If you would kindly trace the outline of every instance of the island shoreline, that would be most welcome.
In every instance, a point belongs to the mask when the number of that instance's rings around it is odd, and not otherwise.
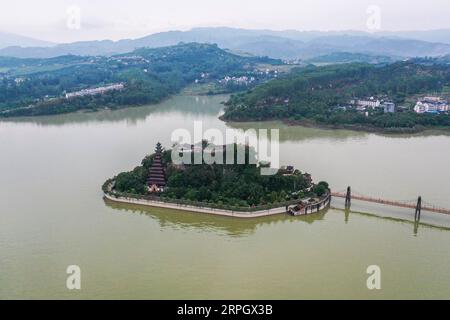
[[[168,201],[160,201],[119,196],[112,191],[113,182],[108,182],[105,190],[103,190],[104,198],[113,202],[125,204],[140,205],[148,207],[169,209],[194,213],[198,213],[235,218],[248,219],[265,217],[283,214],[289,214],[289,207],[294,206],[291,205],[262,210],[245,212],[207,207],[208,206],[202,207],[194,205],[175,203]],[[316,214],[331,207],[332,196],[330,191],[326,196],[319,201],[312,203],[310,203],[302,209],[305,215]]]

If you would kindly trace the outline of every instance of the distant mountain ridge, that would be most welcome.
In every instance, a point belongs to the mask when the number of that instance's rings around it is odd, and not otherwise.
[[[47,58],[65,55],[87,55],[91,56],[100,55],[107,56],[129,52],[142,47],[154,48],[175,45],[182,42],[214,43],[225,49],[248,53],[254,55],[286,59],[308,59],[319,56],[342,52],[355,53],[379,56],[387,56],[399,58],[423,57],[428,56],[435,57],[450,54],[450,30],[398,32],[387,32],[371,33],[360,31],[336,31],[328,32],[287,30],[285,31],[236,29],[224,27],[217,28],[197,28],[187,31],[175,31],[163,32],[136,39],[127,39],[116,41],[107,40],[78,42],[57,45],[50,47],[46,46],[26,47],[12,46],[5,48],[0,41],[0,56],[9,56],[23,58]],[[429,40],[438,41],[442,42],[430,42]]]
[[[55,44],[50,42],[39,40],[24,36],[9,33],[1,32],[0,33],[0,49],[1,49],[13,46],[28,47],[47,47],[55,45]]]

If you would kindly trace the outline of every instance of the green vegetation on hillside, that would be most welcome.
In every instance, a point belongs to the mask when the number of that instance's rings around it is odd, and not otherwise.
[[[382,112],[372,114],[368,117],[355,110],[343,111],[335,106],[348,104],[349,100],[355,97],[361,97],[377,95],[386,95],[398,104],[403,104],[408,97],[419,94],[426,94],[432,92],[442,92],[450,83],[450,66],[441,64],[425,64],[408,61],[382,66],[377,66],[366,64],[347,64],[318,67],[309,66],[305,68],[297,69],[286,76],[260,85],[245,93],[234,95],[229,99],[223,119],[233,121],[244,121],[278,119],[298,121],[306,120],[328,125],[347,125],[370,126],[380,128],[414,128],[418,126],[450,126],[450,116],[445,114],[437,115],[419,115],[409,111],[386,114]]]
[[[242,57],[229,53],[213,45],[191,43],[156,49],[139,49],[132,53],[109,57],[84,57],[68,56],[49,59],[28,59],[0,58],[0,67],[8,71],[0,76],[0,117],[45,115],[70,112],[80,110],[94,110],[105,107],[114,108],[155,103],[179,91],[187,85],[196,81],[213,81],[228,75],[239,76],[252,72],[258,63],[281,63],[268,58]],[[107,92],[101,95],[80,97],[72,99],[64,99],[64,93],[75,92],[83,89],[100,87],[112,83],[125,83],[125,90]]]
[[[306,62],[313,64],[320,65],[332,64],[345,63],[368,63],[372,64],[389,63],[393,63],[396,59],[392,57],[388,56],[371,55],[367,54],[360,53],[340,52],[323,55],[306,60]]]

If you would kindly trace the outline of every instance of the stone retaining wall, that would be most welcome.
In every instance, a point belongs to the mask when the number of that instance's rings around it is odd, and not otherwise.
[[[281,207],[272,209],[250,212],[243,212],[205,207],[181,204],[152,200],[148,200],[117,196],[112,193],[104,192],[105,198],[115,202],[124,203],[154,207],[177,210],[202,213],[224,216],[242,218],[255,218],[288,213],[287,207]],[[314,213],[329,207],[331,200],[331,193],[326,198],[317,203],[309,204],[304,210],[304,214]],[[112,185],[108,186],[108,190],[111,191]]]

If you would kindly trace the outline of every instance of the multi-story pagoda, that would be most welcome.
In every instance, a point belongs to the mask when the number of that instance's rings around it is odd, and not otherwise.
[[[159,192],[163,191],[166,186],[165,171],[162,162],[162,155],[163,151],[162,145],[158,142],[156,146],[154,160],[153,158],[153,163],[150,169],[149,173],[149,177],[147,181],[147,185],[150,192]]]

